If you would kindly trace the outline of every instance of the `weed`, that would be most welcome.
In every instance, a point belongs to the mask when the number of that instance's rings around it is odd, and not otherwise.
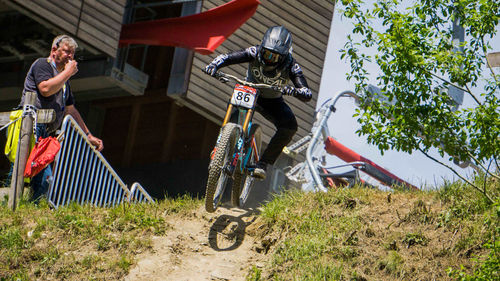
[[[382,260],[379,264],[379,268],[380,270],[384,270],[388,273],[393,275],[397,275],[402,265],[403,261],[402,257],[395,251],[390,251],[385,259]]]
[[[408,248],[414,245],[421,245],[426,246],[428,243],[429,239],[425,237],[422,233],[407,233],[403,239],[402,241],[407,247]]]
[[[34,260],[38,260],[40,265],[49,267],[53,265],[57,262],[60,257],[60,253],[57,248],[51,248],[49,249],[41,249],[37,251],[35,251],[34,256],[32,256],[33,261]]]
[[[9,228],[7,229],[1,229],[0,234],[0,247],[14,254],[18,254],[26,246],[25,241],[22,237],[19,230],[17,229]]]
[[[24,270],[17,272],[11,276],[7,279],[7,278],[0,278],[0,280],[7,280],[24,281],[29,281],[30,279],[28,273]],[[1,277],[1,273],[0,276]]]
[[[112,242],[110,238],[101,236],[98,240],[97,243],[97,250],[100,251],[106,251],[110,249],[111,245]]]
[[[288,191],[274,197],[273,200],[266,204],[263,208],[261,215],[266,221],[267,223],[272,224],[283,221],[284,218],[289,215],[287,211],[295,209],[293,203],[300,200],[304,195],[302,192],[296,191]]]
[[[367,279],[363,276],[355,271],[354,270],[351,274],[351,276],[350,280],[353,281],[367,281]]]
[[[260,281],[261,279],[262,270],[255,266],[252,266],[249,273],[246,278],[246,281]]]
[[[483,226],[491,231],[488,232],[489,235],[484,235],[487,239],[483,246],[489,253],[485,255],[472,259],[476,263],[476,267],[470,275],[462,264],[459,269],[448,268],[447,271],[449,276],[459,280],[500,280],[500,242],[498,238],[500,235],[500,201],[498,200],[494,205],[492,210],[484,215],[483,222]]]
[[[128,257],[126,255],[122,255],[119,260],[116,264],[116,266],[120,268],[122,270],[126,272],[128,272],[132,264],[132,260]]]
[[[342,269],[341,267],[332,266],[327,264],[326,265],[322,264],[312,268],[313,269],[305,274],[305,278],[302,280],[312,280],[310,281],[317,280],[343,280]]]
[[[355,248],[347,246],[342,246],[344,247],[340,247],[339,250],[340,256],[343,260],[348,261],[358,256],[358,252],[355,249]]]
[[[98,255],[92,254],[86,256],[82,259],[81,264],[85,269],[89,269],[93,267],[94,265],[95,264],[102,260],[101,259]]]
[[[180,214],[185,213],[194,209],[195,209],[200,206],[200,202],[202,202],[198,199],[194,198],[188,194],[185,194],[181,196],[174,199],[168,199],[164,202],[168,205],[167,211],[170,213],[178,213]]]
[[[491,205],[486,198],[474,190],[465,185],[464,183],[458,182],[451,183],[445,182],[444,186],[438,191],[438,195],[441,200],[449,206],[445,212],[441,216],[441,224],[447,224],[461,220],[471,218],[476,215],[484,213],[491,208]],[[498,199],[500,195],[500,186],[493,181],[487,181],[490,185],[487,189],[491,191]],[[485,180],[481,177],[477,177],[476,185],[483,185]]]
[[[385,250],[399,251],[397,250],[399,250],[399,246],[398,248],[396,240],[391,240],[391,241],[385,244],[384,245]]]
[[[410,222],[417,223],[426,224],[430,224],[434,222],[436,216],[435,214],[431,212],[430,208],[426,205],[426,203],[421,200],[419,200],[415,203],[414,203],[412,208],[408,214],[403,218],[402,217],[401,222],[412,223]]]

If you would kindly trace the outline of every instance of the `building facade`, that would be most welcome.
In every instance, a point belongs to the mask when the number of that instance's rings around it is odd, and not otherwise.
[[[334,7],[333,1],[324,0],[300,1],[296,0],[262,1],[255,14],[210,55],[201,55],[187,49],[161,46],[133,45],[119,49],[118,42],[122,24],[195,14],[229,2],[221,0],[190,1],[84,0],[55,1],[41,0],[0,0],[0,22],[4,28],[0,32],[0,111],[8,111],[19,103],[25,75],[35,58],[48,56],[52,38],[62,33],[73,36],[81,46],[76,55],[80,71],[70,80],[78,108],[93,134],[103,139],[105,146],[103,154],[126,182],[139,181],[155,197],[186,192],[203,195],[209,154],[215,142],[232,89],[203,73],[201,69],[219,54],[259,44],[264,31],[271,25],[285,25],[293,34],[293,53],[303,70],[313,93],[313,100],[307,104],[290,97],[286,98],[297,117],[299,128],[295,140],[307,135],[312,125]],[[274,132],[274,127],[257,113],[254,120],[263,126],[263,140],[266,144]],[[226,72],[244,77],[246,65],[235,65],[226,68]],[[3,158],[0,168],[7,171],[8,165]],[[271,177],[263,185],[267,185],[277,177]]]

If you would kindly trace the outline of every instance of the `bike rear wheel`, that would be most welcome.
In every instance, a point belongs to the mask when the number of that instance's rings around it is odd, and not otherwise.
[[[237,168],[234,178],[231,195],[231,201],[234,206],[239,207],[243,207],[247,201],[249,194],[255,180],[255,178],[249,175],[245,174],[245,170],[242,174]],[[260,153],[262,145],[262,131],[261,127],[257,124],[253,124],[250,131],[250,139],[255,139],[255,146],[257,151],[255,153],[253,146],[249,146],[245,154],[245,159],[250,152],[248,160],[244,166],[255,166],[257,161],[256,154]]]
[[[238,126],[233,123],[228,123],[222,128],[219,140],[215,148],[215,152],[209,166],[208,177],[206,188],[205,205],[206,212],[214,212],[217,208],[222,198],[227,182],[230,177],[225,170],[225,167],[230,163],[233,156],[235,145],[238,138],[239,132]]]

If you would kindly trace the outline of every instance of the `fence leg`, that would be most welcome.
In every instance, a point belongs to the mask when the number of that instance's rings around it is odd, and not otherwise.
[[[24,184],[24,172],[26,163],[29,156],[29,151],[30,141],[33,131],[33,116],[29,115],[23,116],[21,131],[19,137],[18,148],[12,174],[10,192],[8,206],[13,210],[15,210],[18,203],[23,194]],[[36,93],[32,92],[25,92],[25,105],[34,105],[36,98]]]

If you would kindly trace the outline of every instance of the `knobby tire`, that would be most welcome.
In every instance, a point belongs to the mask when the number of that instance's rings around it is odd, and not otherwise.
[[[239,132],[237,125],[233,123],[228,123],[222,128],[220,139],[215,149],[215,154],[210,163],[206,188],[205,205],[206,212],[215,212],[222,198],[226,184],[229,178],[223,170],[225,165],[232,157]]]

